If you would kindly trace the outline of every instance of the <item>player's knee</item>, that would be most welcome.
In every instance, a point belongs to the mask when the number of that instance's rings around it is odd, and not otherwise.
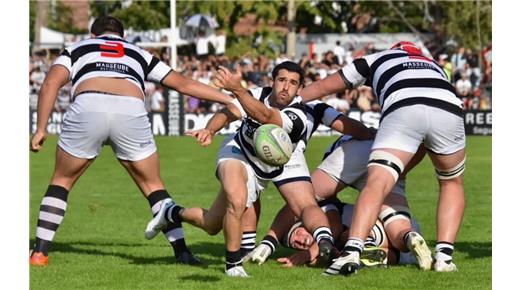
[[[208,234],[208,235],[212,236],[216,235],[221,231],[221,227],[209,227],[211,228],[206,228],[205,230]]]
[[[380,212],[379,217],[379,221],[380,219],[383,223],[384,227],[386,227],[391,223],[395,221],[402,220],[409,222],[411,221],[411,215],[408,207],[406,206],[400,206],[396,205],[398,206],[390,206]]]
[[[403,172],[404,166],[401,160],[396,156],[388,152],[380,150],[375,150],[370,154],[369,161],[366,167],[375,166],[379,166],[388,171],[393,177],[395,183],[399,177],[399,175]]]
[[[465,169],[465,156],[464,159],[459,163],[455,166],[449,169],[440,169],[436,168],[435,170],[438,180],[442,181],[449,180],[461,179]]]
[[[231,213],[236,216],[242,216],[246,209],[246,198],[241,196],[236,196],[229,199],[228,200],[227,210]]]

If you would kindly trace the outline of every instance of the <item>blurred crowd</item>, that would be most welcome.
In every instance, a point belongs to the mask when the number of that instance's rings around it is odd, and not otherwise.
[[[252,57],[249,53],[241,57],[228,58],[224,53],[196,53],[192,55],[179,55],[177,65],[177,71],[196,80],[212,86],[217,67],[221,65],[233,69],[240,65],[243,76],[243,85],[249,89],[271,85],[270,74],[273,67],[279,63],[288,60],[296,61],[306,72],[305,83],[308,84],[335,72],[343,66],[350,63],[357,57],[376,52],[373,44],[369,44],[358,50],[348,49],[338,41],[333,49],[321,54],[314,53],[310,55],[305,53],[296,59],[291,59],[282,53],[275,58],[269,58],[265,56]],[[463,102],[466,110],[490,110],[492,101],[492,48],[490,43],[480,54],[460,46],[452,55],[444,53],[432,56],[444,69],[459,96]],[[351,110],[379,112],[380,107],[375,99],[370,87],[364,86],[325,97],[321,99],[338,110],[346,113]],[[30,107],[36,109],[37,96],[46,73],[56,56],[39,53],[33,53],[30,60]],[[165,107],[164,89],[159,85],[146,82],[145,87],[147,109],[153,112],[163,112]],[[214,112],[220,108],[219,104],[208,103],[189,96],[184,96],[185,112],[200,114]],[[70,83],[60,90],[55,106],[56,111],[64,111],[70,103]],[[169,53],[167,48],[148,50],[169,64]]]

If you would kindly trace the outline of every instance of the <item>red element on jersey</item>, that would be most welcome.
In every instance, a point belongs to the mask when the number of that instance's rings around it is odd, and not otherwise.
[[[106,57],[119,58],[124,56],[124,46],[120,43],[107,41],[106,44],[100,44],[100,50],[104,50],[109,52],[101,52],[101,57]]]
[[[409,54],[409,58],[412,59],[417,59],[426,61],[430,62],[434,62],[432,60],[426,57],[422,54],[422,51],[415,43],[406,41],[402,41],[395,44],[391,47],[391,49],[396,50],[396,49],[405,51]]]
[[[420,48],[415,44],[411,42],[406,41],[402,41],[393,45],[390,49],[397,49],[402,50],[408,53],[409,54],[418,55],[422,55],[422,52]]]

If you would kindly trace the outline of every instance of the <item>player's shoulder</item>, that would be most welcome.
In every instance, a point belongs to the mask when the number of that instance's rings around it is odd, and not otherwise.
[[[270,95],[272,91],[272,87],[257,87],[248,90],[251,95],[256,99],[262,101]]]

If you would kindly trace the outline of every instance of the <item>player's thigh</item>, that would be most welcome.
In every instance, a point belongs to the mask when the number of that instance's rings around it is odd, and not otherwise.
[[[293,211],[297,215],[305,208],[309,206],[317,206],[317,203],[315,199],[313,190],[312,183],[308,181],[296,181],[294,182],[286,183],[278,187],[279,190],[282,196]]]
[[[164,189],[164,185],[160,176],[159,162],[159,158],[157,152],[155,152],[143,159],[134,161],[129,160],[125,160],[119,159],[119,161],[127,171],[136,183],[141,190],[145,196],[156,190]]]
[[[234,159],[228,159],[223,161],[218,164],[217,173],[221,184],[226,196],[228,203],[234,204],[235,203],[240,204],[245,203],[247,199],[248,187],[248,173],[246,167],[241,160]]]
[[[51,184],[58,185],[62,186],[70,190],[74,184],[77,180],[93,162],[96,159],[91,159],[79,158],[72,155],[68,153],[58,146],[57,145],[56,151],[55,168],[54,173],[51,180]]]
[[[315,196],[318,201],[321,200],[333,197],[342,190],[346,187],[344,183],[339,180],[335,179],[324,171],[320,169],[316,169],[311,175],[312,184]]]
[[[226,211],[227,203],[226,194],[222,188],[211,206],[204,215],[205,219],[212,228],[216,228],[221,229],[222,227],[222,222]]]

